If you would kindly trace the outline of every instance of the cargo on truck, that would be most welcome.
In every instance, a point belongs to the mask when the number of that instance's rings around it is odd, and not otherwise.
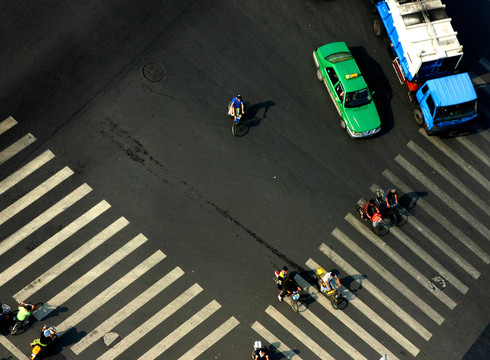
[[[447,15],[445,6],[441,0],[379,0],[374,2],[374,13],[373,26],[374,34],[379,38],[389,38],[393,55],[393,67],[400,83],[406,86],[409,98],[412,102],[412,113],[417,124],[424,127],[429,135],[454,129],[477,117],[477,95],[468,73],[460,73],[458,67],[463,56],[463,47],[459,42],[456,31],[452,28],[451,19]]]

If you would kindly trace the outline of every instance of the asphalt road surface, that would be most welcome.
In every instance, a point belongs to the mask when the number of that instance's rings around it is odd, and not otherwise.
[[[410,104],[392,69],[388,42],[375,39],[371,29],[372,11],[369,0],[155,1],[5,1],[0,4],[1,67],[0,96],[0,301],[14,308],[19,300],[29,300],[38,305],[32,324],[13,337],[5,327],[0,338],[0,355],[6,359],[24,359],[43,324],[54,325],[60,333],[48,359],[247,359],[256,339],[270,347],[274,359],[378,359],[385,353],[388,359],[483,359],[488,354],[489,294],[489,190],[488,75],[490,71],[489,1],[444,1],[466,54],[460,66],[470,73],[479,95],[479,117],[460,137],[426,137],[412,119]],[[353,52],[374,96],[384,129],[378,137],[354,142],[341,130],[338,115],[323,85],[316,78],[312,53],[318,46],[344,40]],[[354,203],[372,197],[374,187],[397,186],[406,213],[403,224],[376,238],[354,213]],[[339,271],[348,303],[345,309],[335,311],[309,282],[316,264]],[[286,264],[303,287],[304,308],[298,315],[278,300],[272,273]],[[226,103],[239,92],[247,103],[246,115],[238,137],[232,137]]]

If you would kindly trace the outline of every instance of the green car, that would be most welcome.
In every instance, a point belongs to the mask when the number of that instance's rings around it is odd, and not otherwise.
[[[372,95],[352,55],[347,46],[344,42],[336,42],[319,47],[313,52],[313,56],[317,69],[317,76],[320,81],[323,81],[341,118],[340,125],[353,138],[359,138],[372,136],[381,130],[381,124],[379,115],[372,99]]]

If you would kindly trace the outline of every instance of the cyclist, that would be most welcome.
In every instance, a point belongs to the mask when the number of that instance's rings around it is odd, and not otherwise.
[[[334,272],[327,272],[323,277],[323,281],[326,286],[326,288],[322,287],[320,291],[330,291],[338,287],[339,289],[342,286],[340,280]]]
[[[288,270],[287,266],[285,266],[281,269],[283,270],[276,270],[275,273],[276,279],[276,283],[278,287],[278,290],[282,290],[282,286],[283,282],[287,279],[288,275]]]
[[[294,279],[293,279],[289,277],[284,280],[282,285],[282,289],[279,295],[278,296],[279,301],[283,301],[284,296],[288,295],[289,297],[295,291],[301,291],[302,289],[297,284]]]
[[[398,204],[398,198],[397,193],[395,188],[391,188],[385,191],[385,195],[386,193],[384,201],[386,208],[396,207]]]
[[[242,115],[245,113],[244,108],[244,104],[242,100],[241,95],[238,95],[232,99],[230,103],[230,105],[229,114],[234,117],[234,120],[236,120],[237,116]]]
[[[368,201],[362,206],[362,208],[364,212],[371,222],[372,222],[373,226],[378,226],[382,219],[381,213],[376,205],[374,199],[372,199]]]

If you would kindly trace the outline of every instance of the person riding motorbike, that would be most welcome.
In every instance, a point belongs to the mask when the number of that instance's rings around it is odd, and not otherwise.
[[[269,355],[266,349],[262,348],[262,349],[257,350],[255,356],[254,355],[254,360],[263,360],[261,359],[269,360]]]
[[[37,357],[37,355],[53,342],[56,339],[57,335],[55,330],[54,327],[49,327],[46,325],[44,325],[41,331],[40,337],[36,339],[32,342],[30,344],[31,347],[33,347],[31,358],[31,359]]]
[[[17,320],[23,322],[31,316],[32,312],[34,309],[34,305],[28,302],[27,303],[23,301],[19,304],[17,313],[13,320]]]

